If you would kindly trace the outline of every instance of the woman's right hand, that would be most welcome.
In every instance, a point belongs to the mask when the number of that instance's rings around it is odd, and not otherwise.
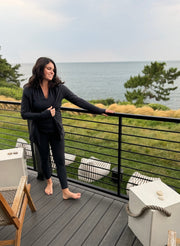
[[[53,108],[52,106],[50,107],[46,110],[50,110],[51,116],[54,117],[55,115],[55,108]]]

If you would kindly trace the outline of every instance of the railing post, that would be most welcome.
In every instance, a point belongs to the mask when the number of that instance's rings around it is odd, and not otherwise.
[[[121,192],[121,177],[122,179],[121,170],[121,146],[122,130],[122,117],[119,117],[118,133],[118,183],[117,190],[118,188],[117,193],[120,198]]]

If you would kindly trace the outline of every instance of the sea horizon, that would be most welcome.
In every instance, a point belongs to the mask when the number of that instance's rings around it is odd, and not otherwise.
[[[126,91],[124,87],[124,83],[132,76],[132,77],[142,73],[145,65],[149,65],[152,61],[106,61],[101,62],[97,61],[93,62],[87,61],[89,62],[56,62],[58,76],[64,81],[66,86],[76,94],[81,97],[88,101],[93,100],[112,98],[116,101],[127,101],[124,95]],[[180,77],[175,81],[174,85],[179,87],[170,94],[170,100],[166,101],[159,101],[151,100],[147,102],[151,103],[158,103],[166,106],[172,109],[180,109]],[[32,73],[32,68],[35,63],[22,63],[19,72],[25,75],[22,77],[26,80],[21,84],[21,88],[27,82]],[[177,67],[178,70],[180,70],[180,61],[157,61],[160,62],[166,62],[165,70],[171,67]]]

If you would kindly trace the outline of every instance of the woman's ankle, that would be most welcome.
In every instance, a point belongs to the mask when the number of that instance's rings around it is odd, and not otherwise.
[[[45,189],[45,193],[48,195],[52,195],[53,193],[53,183],[51,178],[46,180],[47,184],[46,188]]]
[[[53,184],[52,179],[53,178],[48,178],[50,179],[46,179],[47,184]]]

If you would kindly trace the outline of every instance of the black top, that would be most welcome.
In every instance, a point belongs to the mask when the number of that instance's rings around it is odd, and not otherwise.
[[[54,97],[52,89],[49,89],[48,98],[45,98],[45,97],[41,88],[40,86],[37,90],[38,96],[33,98],[33,107],[35,112],[40,113],[45,110],[54,105],[55,101],[55,97]],[[37,122],[37,126],[39,130],[46,133],[50,133],[55,132],[56,128],[54,119],[52,118],[54,117],[48,117],[50,118],[43,119],[39,119]]]
[[[59,85],[49,89],[49,93],[48,100],[44,97],[41,87],[37,88],[29,87],[26,86],[23,91],[23,94],[21,104],[21,115],[23,119],[29,120],[30,136],[30,140],[34,142],[38,142],[39,132],[38,125],[40,121],[40,124],[47,124],[45,123],[41,123],[45,121],[51,125],[47,125],[44,127],[50,126],[51,128],[52,124],[50,123],[54,122],[56,126],[57,134],[60,138],[64,134],[64,130],[62,124],[61,114],[60,110],[62,99],[64,98],[68,100],[74,104],[89,111],[93,113],[100,114],[105,113],[105,109],[99,108],[89,103],[83,99],[77,96],[73,93],[63,84],[59,84]],[[56,112],[54,117],[51,116],[50,110],[46,109],[51,106],[55,108]]]

